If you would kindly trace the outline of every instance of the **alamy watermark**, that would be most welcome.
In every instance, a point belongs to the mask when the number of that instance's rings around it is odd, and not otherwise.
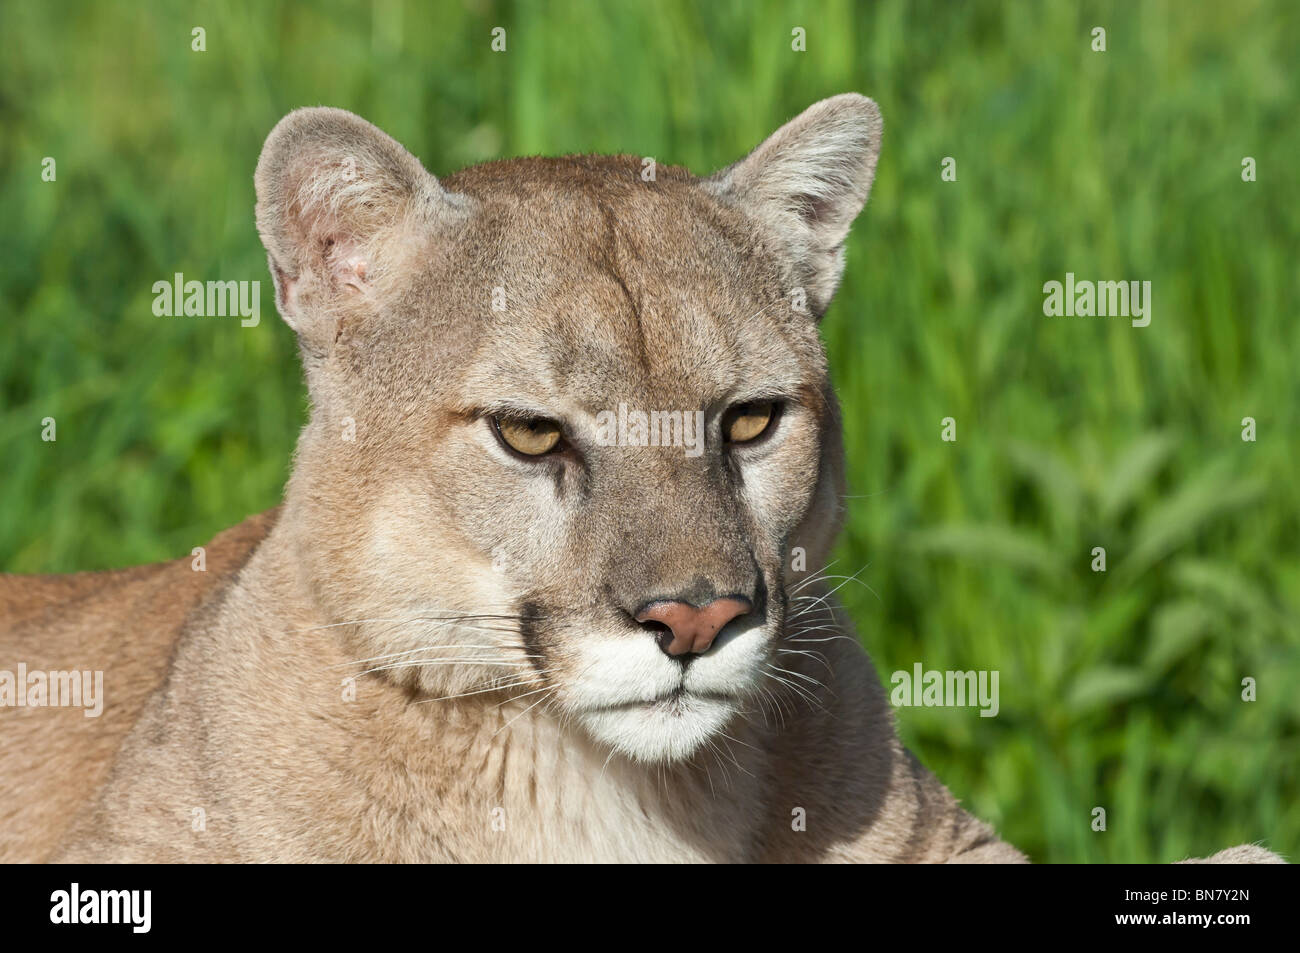
[[[666,411],[654,410],[648,412],[629,408],[626,403],[620,403],[617,411],[603,410],[596,414],[596,442],[602,446],[680,447],[688,457],[698,457],[704,452],[705,416],[702,410],[687,411],[677,410]]]
[[[99,925],[129,925],[134,933],[148,933],[151,928],[151,890],[145,889],[102,890],[82,889],[80,883],[73,882],[68,890],[57,890],[51,893],[50,923],[58,925],[94,924]]]
[[[1129,317],[1133,327],[1147,327],[1151,322],[1152,292],[1150,281],[1106,281],[1076,280],[1073,272],[1067,272],[1064,283],[1051,279],[1043,285],[1044,300],[1043,311],[1046,316],[1070,316]]]
[[[895,671],[890,678],[893,688],[889,697],[894,707],[980,707],[980,717],[995,717],[999,710],[999,671],[958,671],[924,670],[921,662],[916,662],[911,672],[904,670]]]
[[[28,670],[26,663],[19,663],[15,671],[0,669],[0,707],[83,707],[85,717],[97,717],[103,712],[103,671],[56,671]]]
[[[212,281],[184,280],[184,274],[177,272],[172,281],[160,280],[153,284],[152,291],[155,296],[152,309],[155,316],[176,317],[180,316],[209,317],[239,316],[243,327],[256,327],[260,320],[260,281]]]

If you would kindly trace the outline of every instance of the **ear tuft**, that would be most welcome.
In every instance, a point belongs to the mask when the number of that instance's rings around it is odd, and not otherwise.
[[[745,158],[710,177],[705,184],[715,195],[739,206],[770,228],[784,244],[793,282],[804,287],[816,315],[824,312],[834,293],[844,266],[843,245],[852,223],[866,203],[874,179],[883,127],[879,109],[871,99],[851,92],[820,101],[777,130]]]
[[[373,125],[344,110],[320,107],[295,110],[281,120],[268,136],[256,169],[257,222],[275,282],[278,308],[300,337],[326,332],[316,327],[351,299],[373,295],[402,259],[402,252],[428,236],[430,226],[466,207],[462,197],[449,195],[407,150]]]

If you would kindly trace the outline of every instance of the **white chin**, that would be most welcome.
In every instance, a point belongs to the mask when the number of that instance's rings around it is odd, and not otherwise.
[[[578,718],[588,732],[597,740],[636,760],[646,762],[670,762],[688,758],[724,727],[737,710],[735,705],[723,699],[689,694],[657,702],[638,703],[622,707],[590,710],[579,713]]]

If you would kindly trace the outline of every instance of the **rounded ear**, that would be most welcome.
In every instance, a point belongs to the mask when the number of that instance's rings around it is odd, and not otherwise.
[[[257,226],[266,250],[276,289],[277,306],[285,321],[305,340],[332,335],[333,316],[350,305],[372,303],[388,275],[397,271],[406,251],[423,244],[437,225],[466,213],[469,199],[446,192],[410,153],[379,129],[345,110],[319,107],[299,109],[282,118],[266,139],[255,173]]]
[[[878,106],[866,96],[850,93],[819,101],[779,129],[743,159],[705,179],[706,188],[767,224],[783,243],[794,281],[806,289],[810,307],[820,317],[834,294],[844,267],[843,245],[852,223],[865,205],[872,185],[881,143],[883,125]]]

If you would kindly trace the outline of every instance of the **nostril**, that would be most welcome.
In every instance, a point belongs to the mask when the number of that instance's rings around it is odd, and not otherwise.
[[[640,621],[640,625],[648,631],[654,634],[661,649],[667,652],[674,637],[672,630],[668,625],[662,622],[653,620]]]
[[[645,605],[636,613],[635,618],[645,629],[653,634],[661,649],[670,656],[679,656],[691,651],[694,643],[694,629],[693,620],[697,610],[688,604],[677,600],[660,600]]]
[[[719,631],[732,620],[750,611],[753,604],[745,597],[727,597],[713,600],[700,609],[682,600],[659,600],[643,606],[634,617],[645,629],[654,633],[661,648],[666,654],[676,657],[707,652]]]

